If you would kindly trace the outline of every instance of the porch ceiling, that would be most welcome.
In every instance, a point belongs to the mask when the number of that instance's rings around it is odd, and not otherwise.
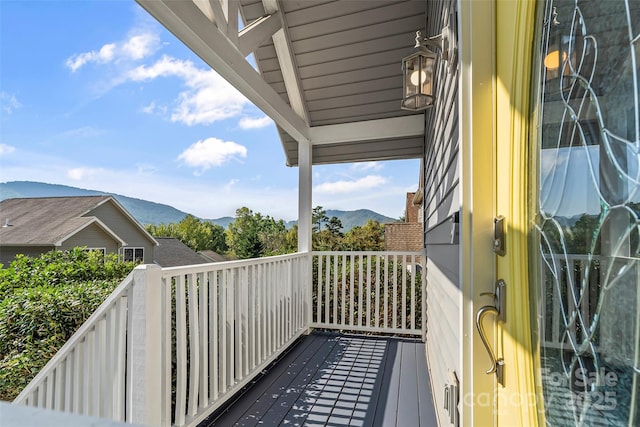
[[[415,31],[424,29],[426,2],[413,0],[355,0],[349,1],[315,0],[293,1],[283,0],[191,0],[178,2],[170,0],[136,0],[152,15],[276,122],[288,165],[298,165],[298,142],[313,144],[313,164],[416,158],[423,155],[424,115],[401,110],[402,82],[401,58],[411,53]],[[245,58],[253,52],[258,72]],[[245,24],[238,30],[238,19],[227,19],[238,15]]]

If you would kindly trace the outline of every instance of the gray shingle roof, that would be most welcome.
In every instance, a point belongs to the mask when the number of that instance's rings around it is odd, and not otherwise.
[[[82,196],[76,197],[22,198],[7,199],[0,202],[0,220],[3,225],[0,229],[0,244],[5,245],[53,245],[94,221],[95,217],[84,217],[82,216],[113,197],[110,196]],[[4,226],[7,222],[12,225]]]
[[[160,237],[155,237],[159,244],[154,251],[154,262],[163,267],[168,267],[192,265],[208,263],[211,261],[200,255],[176,238]]]

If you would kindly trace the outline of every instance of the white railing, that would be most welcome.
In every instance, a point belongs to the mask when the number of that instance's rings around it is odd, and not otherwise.
[[[600,257],[594,256],[569,254],[561,255],[545,256],[542,263],[540,276],[542,283],[540,294],[540,341],[543,346],[548,347],[571,349],[571,342],[577,346],[589,337],[587,329],[591,322],[598,299],[600,276]]]
[[[139,320],[146,317],[147,301],[145,294],[147,267],[143,266],[134,270],[90,317],[15,399],[14,403],[42,408],[106,418],[118,421],[137,422],[145,421],[141,416],[148,408],[143,407],[140,395],[134,397],[135,381],[142,379],[146,371],[142,368],[137,375],[128,375],[136,361],[144,358],[144,352],[155,350],[151,348],[143,348],[144,340],[139,340],[134,331],[144,329]]]
[[[418,274],[421,254],[416,252],[313,252],[247,260],[168,268],[149,265],[137,267],[80,328],[15,400],[15,403],[133,423],[158,426],[192,426],[200,423],[252,380],[300,336],[312,327],[379,333],[421,335],[424,315],[423,301],[424,279]]]
[[[423,310],[422,298],[424,286],[424,275],[420,274],[421,252],[313,252],[314,283],[313,288],[313,310],[312,327],[339,330],[416,335],[422,335]]]
[[[174,318],[164,317],[164,355],[175,354],[175,371],[168,357],[164,357],[164,388],[168,393],[171,389],[172,371],[175,384],[174,409],[173,418],[169,412],[172,405],[164,405],[163,424],[172,418],[175,426],[194,425],[204,419],[257,375],[297,338],[307,330],[309,325],[308,288],[309,257],[308,253],[195,266],[163,269],[163,304],[167,307],[175,305]],[[170,331],[175,329],[175,340],[171,340]]]

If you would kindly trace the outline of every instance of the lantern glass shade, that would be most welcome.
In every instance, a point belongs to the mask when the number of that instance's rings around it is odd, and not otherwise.
[[[403,83],[404,93],[401,108],[406,110],[417,111],[431,107],[434,102],[433,86],[434,68],[436,55],[425,47],[421,47],[419,51],[403,59]]]

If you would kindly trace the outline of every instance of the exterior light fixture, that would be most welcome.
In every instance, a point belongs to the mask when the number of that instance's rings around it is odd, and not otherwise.
[[[434,93],[435,86],[434,83],[437,54],[428,48],[431,47],[437,47],[441,52],[442,59],[448,60],[455,56],[455,43],[451,44],[452,34],[448,26],[443,29],[442,34],[429,38],[423,38],[420,31],[416,31],[415,46],[416,52],[402,59],[403,79],[403,97],[401,105],[401,109],[412,111],[419,111],[433,106],[435,98]]]

